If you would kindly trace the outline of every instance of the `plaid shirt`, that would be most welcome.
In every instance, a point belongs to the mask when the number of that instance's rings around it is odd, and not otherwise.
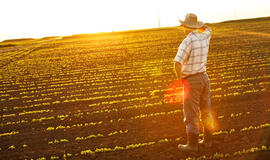
[[[182,78],[184,78],[188,76],[189,75],[195,74],[199,72],[205,72],[206,70],[206,66],[208,53],[210,40],[211,36],[211,29],[207,27],[203,33],[198,33],[197,31],[193,31],[190,33],[188,35],[182,42],[179,47],[178,50],[176,57],[174,58],[174,62],[178,62],[182,65],[182,69],[181,74],[182,72]]]

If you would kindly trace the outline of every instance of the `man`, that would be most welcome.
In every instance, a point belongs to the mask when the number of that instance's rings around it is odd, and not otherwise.
[[[180,151],[187,152],[198,152],[198,147],[199,143],[203,144],[207,147],[211,147],[212,143],[213,118],[211,112],[210,89],[210,84],[208,76],[206,72],[206,66],[209,47],[210,40],[211,36],[211,29],[202,22],[197,21],[197,15],[190,13],[186,15],[186,16],[184,21],[179,20],[184,30],[186,37],[182,42],[179,47],[176,57],[174,59],[174,67],[178,80],[182,81],[185,89],[183,106],[184,110],[184,121],[186,125],[187,141],[186,145],[179,144],[178,147]],[[202,119],[202,123],[204,127],[204,138],[202,141],[198,142],[200,119]]]

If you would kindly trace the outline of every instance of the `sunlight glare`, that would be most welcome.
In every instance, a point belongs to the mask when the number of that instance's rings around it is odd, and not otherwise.
[[[1,10],[0,8],[1,20],[1,35],[0,40],[8,38],[20,38],[33,37],[33,38],[49,36],[60,36],[76,34],[130,30],[149,28],[155,28],[159,27],[159,16],[161,27],[174,26],[179,25],[178,18],[184,19],[185,15],[192,12],[198,15],[198,19],[205,22],[214,22],[226,20],[230,20],[236,18],[250,18],[266,16],[270,16],[270,11],[268,6],[270,6],[270,1],[266,0],[260,0],[255,2],[250,0],[243,0],[235,1],[231,0],[225,1],[216,1],[212,0],[200,1],[188,1],[170,0],[166,1],[156,0],[158,1],[150,0],[146,1],[142,0],[132,1],[116,0],[112,1],[100,0],[56,0],[37,1],[35,0],[4,0],[0,2]]]

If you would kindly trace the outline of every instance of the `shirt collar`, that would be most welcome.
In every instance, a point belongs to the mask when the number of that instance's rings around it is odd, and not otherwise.
[[[197,31],[195,30],[191,32],[190,31],[189,35],[193,35],[199,39],[200,39],[199,36],[200,33]]]

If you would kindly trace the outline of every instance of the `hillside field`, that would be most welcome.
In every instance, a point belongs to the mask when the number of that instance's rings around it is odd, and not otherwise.
[[[93,159],[98,160],[188,160],[194,159],[201,160],[217,159],[240,160],[263,160],[270,159],[270,34],[270,18],[255,19],[209,24],[212,29],[212,35],[207,65],[207,71],[211,84],[211,98],[216,127],[213,136],[214,144],[210,150],[199,147],[199,153],[195,155],[186,155],[177,150],[177,144],[186,142],[185,126],[183,120],[183,110],[182,103],[176,102],[176,98],[171,94],[174,88],[170,88],[176,79],[173,69],[173,59],[181,42],[184,38],[183,30],[177,27],[172,27],[108,33],[84,34],[61,37],[48,37],[37,39],[8,40],[0,43],[0,159],[23,160]]]

